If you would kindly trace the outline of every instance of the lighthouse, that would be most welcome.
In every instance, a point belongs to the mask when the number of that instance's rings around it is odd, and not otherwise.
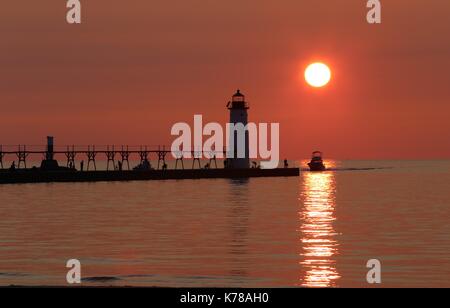
[[[249,107],[247,102],[245,100],[245,96],[239,90],[232,96],[232,100],[228,102],[227,107],[230,112],[230,125],[228,151],[227,168],[239,169],[250,168],[249,147],[249,133],[247,129],[248,119],[248,111]],[[246,148],[237,150],[239,146],[242,146],[242,140]],[[239,158],[238,152],[244,153]]]

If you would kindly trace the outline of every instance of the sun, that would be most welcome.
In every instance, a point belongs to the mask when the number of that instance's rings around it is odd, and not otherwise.
[[[328,84],[331,78],[331,71],[329,67],[323,63],[318,62],[310,64],[306,69],[305,72],[305,79],[308,84],[313,87],[319,88],[324,86]]]

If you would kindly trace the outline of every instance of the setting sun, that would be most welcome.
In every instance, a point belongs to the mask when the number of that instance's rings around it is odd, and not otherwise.
[[[306,68],[305,73],[305,79],[308,84],[313,87],[322,87],[328,84],[331,78],[331,72],[328,66],[322,63],[312,63]]]

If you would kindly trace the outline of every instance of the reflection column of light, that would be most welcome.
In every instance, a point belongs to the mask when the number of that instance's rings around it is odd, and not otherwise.
[[[333,258],[338,252],[338,244],[335,238],[336,233],[333,228],[333,223],[335,219],[335,185],[333,173],[307,173],[305,172],[303,176],[303,184],[300,200],[302,201],[301,210],[299,213],[302,224],[300,228],[302,248],[301,256],[302,274],[300,278],[300,282],[302,286],[313,287],[331,287],[336,285],[336,282],[340,277],[336,269],[336,262]]]

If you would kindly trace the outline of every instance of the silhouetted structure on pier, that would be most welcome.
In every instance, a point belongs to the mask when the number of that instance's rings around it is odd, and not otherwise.
[[[230,135],[229,148],[233,155],[229,155],[226,157],[233,157],[227,159],[226,168],[242,169],[246,169],[250,168],[249,145],[249,133],[247,129],[248,121],[248,113],[249,105],[244,96],[238,89],[237,91],[233,96],[231,101],[227,104],[230,114],[230,123],[236,126],[231,128],[229,133]],[[240,144],[239,139],[243,137],[244,139],[244,153],[239,153],[238,149]]]
[[[12,156],[18,159],[17,169],[27,168],[27,160],[30,155],[42,155],[44,158],[41,164],[41,170],[75,169],[77,158],[82,161],[87,160],[86,171],[97,170],[97,160],[103,158],[106,162],[106,170],[116,170],[116,163],[118,163],[127,170],[131,170],[130,161],[134,155],[142,166],[149,165],[151,155],[157,160],[157,170],[167,168],[166,157],[172,152],[167,150],[165,146],[135,146],[135,147],[123,145],[118,147],[113,145],[100,146],[96,145],[80,146],[71,145],[62,147],[60,150],[56,150],[53,141],[54,137],[47,137],[47,145],[35,147],[20,145],[14,150],[10,145],[7,150],[4,146],[0,145],[0,168],[5,169],[4,162],[8,156]],[[192,166],[193,170],[197,166],[202,169],[201,161],[200,160],[203,154],[200,150],[195,152],[181,152],[176,160],[175,170],[180,162],[183,170],[184,164],[183,160],[187,153],[192,154]],[[65,157],[65,167],[60,167],[55,157],[57,156],[61,156]],[[217,169],[216,155],[211,155],[214,157],[209,160],[209,166],[211,167],[213,161]]]
[[[113,145],[101,146],[96,145],[80,146],[73,145],[64,147],[59,150],[54,147],[54,137],[48,135],[46,147],[38,147],[21,145],[14,147],[0,145],[0,167],[4,170],[4,161],[6,156],[13,156],[18,159],[17,168],[14,159],[9,171],[0,170],[0,183],[72,182],[99,181],[155,180],[168,179],[221,178],[234,178],[280,176],[296,176],[300,173],[298,168],[288,168],[286,161],[284,169],[270,169],[263,170],[258,167],[257,163],[253,161],[253,168],[250,169],[248,119],[248,112],[249,106],[241,92],[238,89],[227,106],[230,113],[230,121],[231,125],[229,144],[219,151],[213,150],[204,153],[202,148],[185,151],[181,149],[175,155],[175,170],[169,170],[166,161],[167,154],[172,152],[164,146],[151,147],[143,145],[136,147],[126,145],[118,146]],[[43,157],[40,168],[27,169],[27,158],[31,155],[42,155]],[[97,161],[98,157],[106,159],[106,171],[97,171]],[[139,164],[131,170],[129,162],[133,155],[140,160]],[[184,158],[192,158],[192,170],[185,170]],[[67,164],[63,167],[58,165],[57,156],[64,156]],[[156,170],[153,169],[149,159],[151,155],[157,159]],[[217,158],[225,157],[223,162],[224,168],[217,168]],[[77,172],[76,165],[77,158],[81,160],[80,165],[81,172]],[[209,161],[202,167],[202,157]],[[87,161],[86,172],[84,168],[85,158]],[[177,170],[179,162],[183,170]],[[239,148],[244,143],[244,149]],[[93,165],[94,172],[90,170]],[[128,170],[123,170],[125,165]]]

